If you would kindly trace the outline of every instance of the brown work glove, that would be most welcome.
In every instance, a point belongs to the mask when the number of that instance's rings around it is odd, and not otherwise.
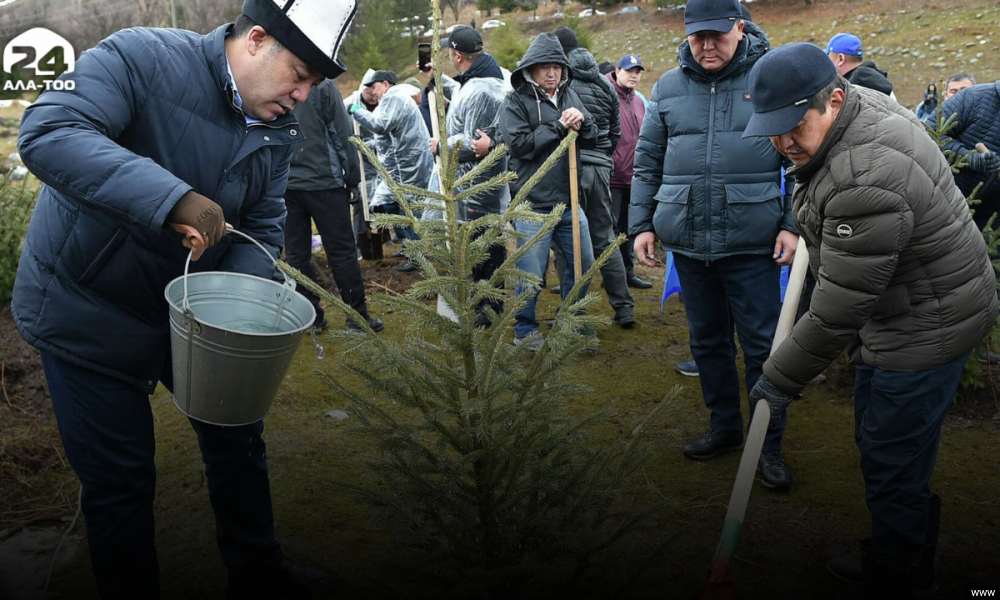
[[[208,198],[194,192],[189,191],[181,197],[167,216],[167,223],[180,232],[186,235],[185,247],[194,248],[195,252],[194,260],[198,259],[204,250],[216,244],[226,233],[226,223],[222,207]]]

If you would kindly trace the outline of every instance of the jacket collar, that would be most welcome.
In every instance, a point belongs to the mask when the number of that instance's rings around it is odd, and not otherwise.
[[[619,84],[614,76],[614,72],[610,72],[605,77],[609,80],[621,99],[630,100],[635,94],[635,89],[629,90],[624,88]]]
[[[798,182],[805,181],[812,177],[826,161],[832,147],[841,140],[846,130],[853,122],[861,109],[861,103],[859,95],[853,90],[853,86],[848,83],[845,92],[845,99],[844,104],[830,131],[817,152],[808,163],[789,169],[788,174],[794,176]]]
[[[719,81],[742,72],[751,68],[756,61],[767,50],[761,50],[762,43],[756,38],[745,34],[738,46],[731,61],[721,70],[714,72],[708,72],[695,60],[688,41],[684,41],[680,47],[678,59],[682,70],[687,74],[706,81]]]
[[[468,81],[475,78],[488,78],[503,79],[503,74],[496,60],[489,54],[483,52],[474,62],[466,72],[455,78],[459,83],[463,85]]]

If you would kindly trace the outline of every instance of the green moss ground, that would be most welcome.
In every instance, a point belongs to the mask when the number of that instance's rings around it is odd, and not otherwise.
[[[616,414],[593,432],[595,441],[629,433],[641,416],[675,384],[685,388],[661,425],[670,434],[656,441],[659,453],[644,473],[669,504],[666,530],[641,532],[648,543],[676,535],[667,555],[627,597],[690,597],[700,588],[721,526],[740,455],[732,454],[706,463],[687,460],[680,451],[684,441],[701,433],[708,420],[696,379],[682,378],[672,365],[689,357],[683,306],[673,297],[661,315],[657,289],[637,293],[640,327],[632,332],[614,328],[602,332],[599,356],[579,359],[571,370],[593,388],[591,393],[573,402],[567,409],[582,416],[608,405]],[[853,408],[846,391],[819,384],[808,389],[803,399],[792,406],[785,441],[786,456],[796,478],[790,493],[773,493],[755,484],[733,576],[741,598],[790,597],[806,593],[819,598],[851,598],[857,593],[826,576],[824,562],[831,552],[849,552],[869,528],[853,433]],[[303,343],[267,422],[266,436],[278,536],[290,557],[331,570],[336,576],[316,588],[319,597],[364,597],[363,582],[388,576],[378,570],[379,559],[393,550],[370,522],[367,510],[326,483],[332,478],[371,483],[364,467],[371,454],[323,413],[345,405],[311,374],[318,367],[336,370],[335,352],[329,347],[326,360],[317,362],[312,345]],[[194,432],[163,389],[151,400],[156,415],[158,490],[156,501],[157,540],[165,599],[218,598],[224,595],[225,571],[215,545],[213,519]],[[969,427],[948,424],[933,487],[944,497],[944,530],[942,534],[942,598],[957,597],[967,585],[991,585],[1000,570],[993,552],[1000,529],[1000,484],[995,475],[1000,467],[1000,443],[994,430],[977,423]],[[97,598],[84,547],[70,566],[57,574],[52,588],[67,598]],[[383,336],[401,337],[403,321],[390,313]],[[556,296],[543,291],[541,317],[553,314]]]

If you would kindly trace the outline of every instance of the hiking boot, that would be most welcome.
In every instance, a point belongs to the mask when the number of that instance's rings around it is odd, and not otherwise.
[[[384,329],[384,323],[381,319],[368,316],[366,319],[369,326],[376,333]],[[349,319],[348,319],[346,328],[350,331],[355,331],[359,332],[364,330],[360,325]]]
[[[398,271],[403,272],[409,272],[416,271],[419,267],[413,260],[408,260],[401,264],[394,266],[393,268]]]
[[[549,289],[550,293],[558,295],[561,295],[561,285],[557,285],[550,288]]]
[[[649,289],[653,287],[653,284],[644,280],[640,278],[634,274],[630,274],[627,279],[627,283],[628,287],[638,289]]]
[[[520,346],[527,343],[527,349],[532,352],[538,352],[544,344],[544,339],[540,337],[536,337],[531,340],[529,335],[524,337],[515,337],[513,341],[515,346]]]
[[[780,451],[768,451],[764,450],[758,460],[757,472],[761,475],[762,484],[765,488],[773,490],[784,490],[789,488],[792,482],[792,478],[790,470],[785,463]]]
[[[683,449],[684,454],[695,460],[707,460],[715,457],[720,454],[740,450],[744,447],[742,431],[724,431],[709,429],[700,437],[686,444]]]
[[[400,258],[404,258],[404,256],[402,250],[397,251],[390,254],[390,258],[394,258],[395,259]]]
[[[675,367],[677,372],[684,376],[691,377],[699,377],[700,373],[696,361],[693,360],[679,363]]]
[[[313,334],[320,334],[328,328],[329,324],[327,319],[324,317],[319,321],[314,321],[314,323],[311,327]]]
[[[228,578],[228,599],[233,600],[270,600],[307,598],[311,596],[310,590],[301,582],[306,581],[318,581],[326,578],[327,574],[321,570],[292,562],[284,557],[277,566],[251,573],[237,573],[230,571]]]
[[[913,558],[912,554],[903,551],[878,549],[871,547],[870,540],[863,540],[861,544],[861,562],[864,575],[863,591],[865,600],[882,600],[886,598],[908,600],[914,598],[914,585],[911,574]]]
[[[632,329],[636,324],[636,320],[632,312],[627,313],[614,316],[613,324],[618,325],[624,329]]]

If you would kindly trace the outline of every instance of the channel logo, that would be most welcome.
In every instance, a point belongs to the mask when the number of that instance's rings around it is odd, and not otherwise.
[[[71,44],[63,37],[48,29],[39,27],[28,30],[13,39],[5,46],[3,54],[3,71],[12,75],[17,69],[30,79],[26,80],[5,80],[3,91],[74,90],[75,82],[71,80],[56,80],[58,76],[65,72],[73,72],[76,60],[76,54]]]

